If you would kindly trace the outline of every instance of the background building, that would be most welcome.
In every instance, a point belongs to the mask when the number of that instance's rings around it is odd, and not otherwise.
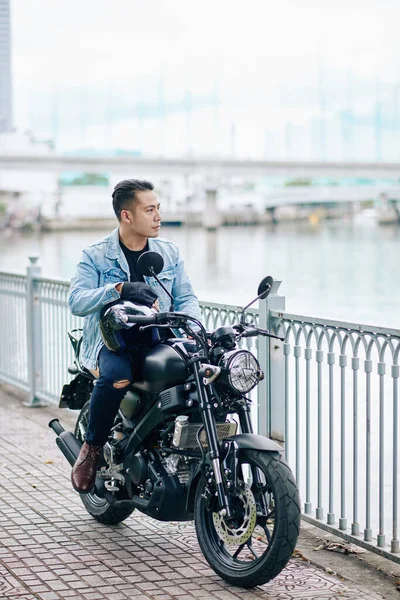
[[[10,44],[10,7],[9,0],[0,0],[0,133],[8,132],[12,130],[12,110],[11,87],[11,67]]]

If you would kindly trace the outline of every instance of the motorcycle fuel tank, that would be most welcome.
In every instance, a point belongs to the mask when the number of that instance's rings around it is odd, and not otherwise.
[[[168,345],[160,344],[151,349],[145,358],[141,367],[141,376],[139,381],[134,381],[132,387],[150,393],[156,393],[184,382],[187,376],[187,368],[184,360],[174,348]]]

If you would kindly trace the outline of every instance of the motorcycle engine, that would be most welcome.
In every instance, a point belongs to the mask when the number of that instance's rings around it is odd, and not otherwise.
[[[115,459],[115,455],[114,450],[111,445],[107,442],[103,447],[103,455],[106,462],[110,467],[113,464]]]
[[[184,485],[188,482],[190,473],[189,466],[184,457],[179,455],[170,455],[162,461],[164,467],[169,474],[177,476],[181,484]]]

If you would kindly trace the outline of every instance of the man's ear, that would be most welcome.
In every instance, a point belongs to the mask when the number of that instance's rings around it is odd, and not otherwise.
[[[121,220],[126,223],[131,223],[132,221],[132,213],[128,210],[125,209],[121,211]]]

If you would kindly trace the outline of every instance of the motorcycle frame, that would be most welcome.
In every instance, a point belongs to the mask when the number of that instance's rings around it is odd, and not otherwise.
[[[186,504],[188,508],[193,485],[200,473],[205,471],[207,465],[211,468],[218,498],[219,509],[223,515],[229,517],[231,513],[229,496],[226,492],[220,459],[220,443],[218,439],[214,410],[214,401],[210,387],[204,385],[200,374],[201,365],[205,358],[198,353],[191,361],[198,398],[198,409],[200,413],[208,442],[208,450],[206,454],[202,448],[199,454],[200,463],[198,470],[192,476],[188,486],[188,496]],[[147,407],[151,404],[150,408],[146,408],[142,417],[130,434],[124,450],[123,465],[124,469],[128,474],[132,458],[141,448],[146,440],[165,420],[165,414],[158,406],[158,394],[148,394],[145,403]],[[252,434],[252,428],[249,409],[246,403],[239,412],[241,431],[245,434]],[[174,453],[193,457],[194,453],[183,450],[179,450]],[[126,483],[128,494],[132,487],[128,477]]]
[[[265,437],[254,434],[250,414],[249,402],[244,402],[237,412],[242,433],[225,439],[223,447],[218,439],[215,416],[215,399],[212,393],[212,386],[203,384],[201,371],[203,363],[208,361],[208,350],[201,339],[203,352],[199,352],[188,361],[192,368],[198,396],[198,406],[195,410],[200,412],[208,443],[208,452],[201,448],[198,457],[200,461],[198,467],[189,480],[186,502],[186,510],[189,511],[195,485],[202,473],[207,476],[210,487],[215,487],[219,511],[221,515],[229,519],[232,514],[230,503],[230,495],[236,487],[237,475],[237,453],[242,448],[253,449],[270,452],[282,452],[282,447]],[[144,392],[146,409],[142,408],[143,414],[129,436],[127,444],[124,449],[123,468],[129,474],[130,465],[133,455],[137,453],[154,430],[158,428],[165,420],[165,414],[158,406],[158,400],[159,394]],[[128,494],[137,507],[141,509],[139,498],[132,495],[132,482],[128,476],[125,484]],[[196,453],[191,451],[168,449],[168,453],[197,458]],[[252,468],[253,482],[261,484],[257,470]],[[107,499],[115,501],[117,499],[107,492]],[[200,338],[197,334],[190,330],[194,338]],[[226,486],[231,486],[228,491]],[[129,419],[123,419],[129,423]]]
[[[196,361],[192,362],[193,371],[198,395],[199,404],[198,408],[201,415],[208,442],[208,452],[205,460],[205,453],[199,454],[200,462],[200,471],[204,470],[206,463],[211,466],[214,476],[220,510],[227,511],[222,514],[229,516],[231,512],[229,500],[225,490],[220,462],[220,452],[214,412],[213,400],[210,388],[203,385],[199,372],[204,357],[198,356]],[[129,468],[133,455],[138,452],[143,444],[153,431],[165,421],[165,413],[157,405],[158,394],[149,396],[148,400],[152,403],[131,433],[124,450],[123,466],[129,474]],[[251,433],[251,423],[248,412],[240,416],[241,428],[246,433]],[[193,452],[186,452],[182,450],[175,453],[189,456],[193,456]],[[195,473],[188,487],[190,493],[193,481],[199,473]]]

